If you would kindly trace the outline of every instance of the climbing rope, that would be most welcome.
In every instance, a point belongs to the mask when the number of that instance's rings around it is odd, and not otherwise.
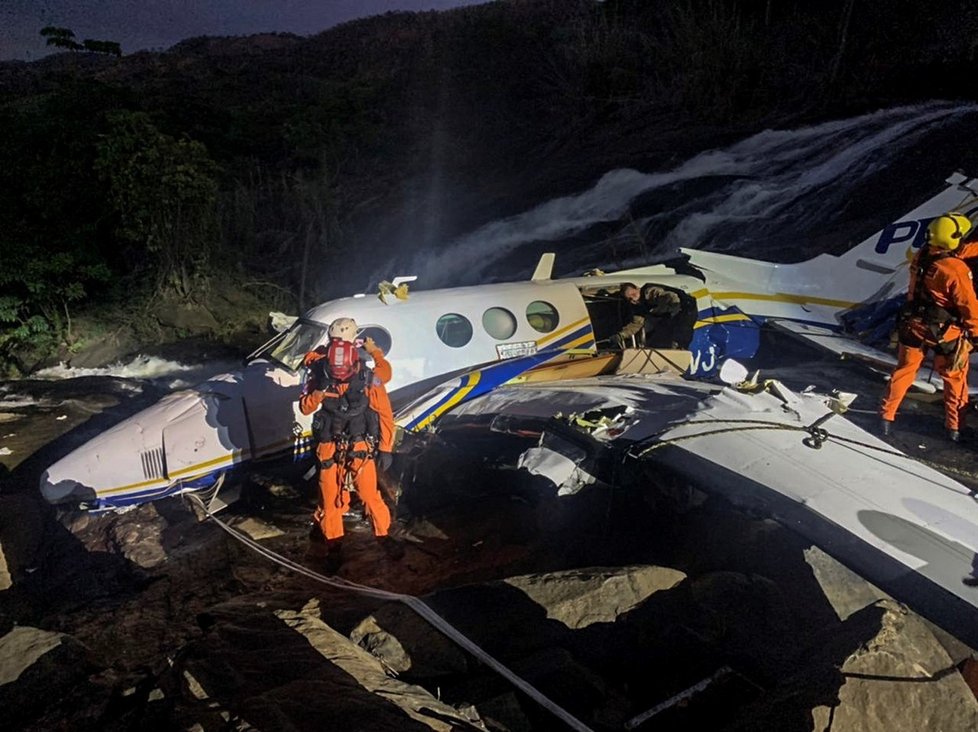
[[[869,449],[893,456],[911,458],[902,452],[829,433],[821,425],[836,412],[829,412],[808,426],[797,426],[769,420],[715,418],[706,420],[693,420],[684,422],[682,426],[705,424],[729,424],[737,426],[704,431],[661,440],[635,454],[628,453],[635,459],[640,459],[649,453],[664,446],[700,437],[741,431],[760,430],[782,430],[808,433],[808,437],[802,441],[808,446],[818,450],[826,441],[833,441]],[[671,427],[650,436],[648,439],[655,439],[676,428]]]
[[[978,472],[969,472],[908,455],[898,450],[871,444],[862,441],[832,434],[820,426],[836,412],[828,412],[810,425],[800,426],[768,420],[740,419],[724,419],[720,418],[687,421],[681,425],[729,424],[734,426],[710,430],[659,440],[635,454],[631,449],[624,454],[639,461],[653,451],[669,445],[697,438],[743,431],[760,430],[782,430],[808,433],[802,441],[806,446],[819,450],[824,443],[831,442],[875,451],[885,455],[904,458],[924,465],[944,474],[954,475],[973,481],[978,481]],[[645,440],[654,440],[674,429],[670,427],[652,435]],[[978,501],[978,490],[969,488],[969,495]]]
[[[825,442],[832,440],[854,444],[897,456],[903,456],[903,453],[841,437],[831,434],[821,426],[826,420],[835,415],[835,412],[828,412],[810,425],[804,426],[792,425],[770,420],[744,419],[728,419],[718,418],[703,420],[690,420],[681,425],[725,424],[734,426],[681,435],[658,441],[636,454],[628,453],[634,459],[641,459],[653,451],[665,446],[691,439],[707,436],[744,431],[765,430],[779,430],[805,432],[808,436],[802,440],[805,445],[814,449],[820,449]],[[649,439],[655,439],[676,428],[672,427],[652,435]]]
[[[326,576],[272,551],[215,516],[197,495],[188,494],[188,498],[196,502],[207,517],[233,538],[275,564],[325,585],[377,599],[402,602],[442,633],[506,679],[516,687],[571,728],[583,732],[591,732],[590,728],[509,669],[440,616],[419,597],[378,589],[340,578]]]

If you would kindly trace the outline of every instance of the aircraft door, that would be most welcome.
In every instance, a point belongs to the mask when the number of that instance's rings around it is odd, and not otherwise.
[[[252,362],[247,368],[243,382],[243,395],[245,415],[251,438],[253,457],[258,458],[271,456],[294,448],[295,442],[294,426],[298,423],[303,431],[308,430],[311,418],[303,416],[298,410],[298,401],[301,391],[300,373],[292,372],[268,362]]]

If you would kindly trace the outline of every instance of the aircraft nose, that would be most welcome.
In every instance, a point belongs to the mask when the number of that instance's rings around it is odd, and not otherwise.
[[[86,468],[85,461],[73,452],[55,463],[42,473],[39,482],[40,491],[44,499],[51,504],[59,504],[76,503],[95,500],[97,496],[92,482],[86,486],[87,480],[81,476],[91,476],[91,470]]]

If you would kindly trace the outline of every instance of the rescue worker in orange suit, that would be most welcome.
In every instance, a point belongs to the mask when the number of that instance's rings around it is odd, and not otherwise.
[[[327,568],[335,573],[342,562],[343,515],[349,510],[351,488],[356,490],[371,521],[374,533],[388,556],[398,560],[405,554],[402,544],[388,535],[391,522],[390,512],[377,486],[377,469],[386,470],[391,466],[394,435],[394,423],[391,405],[383,383],[391,378],[391,369],[381,350],[369,338],[365,346],[375,364],[374,370],[365,366],[355,342],[358,327],[351,318],[338,318],[329,327],[329,344],[307,353],[304,362],[310,373],[299,401],[300,410],[307,415],[314,413],[314,434],[319,440],[316,453],[320,466],[319,481],[322,504],[315,517],[327,545]]]
[[[959,255],[959,245],[973,227],[968,217],[952,211],[934,219],[928,226],[927,242],[911,263],[908,297],[898,321],[899,346],[898,361],[880,406],[882,434],[889,434],[899,406],[929,350],[934,351],[934,364],[943,381],[945,425],[949,439],[958,442],[968,401],[967,380],[970,352],[978,338],[978,304],[969,267]]]

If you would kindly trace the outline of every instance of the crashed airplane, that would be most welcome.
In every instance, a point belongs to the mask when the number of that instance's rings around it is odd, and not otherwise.
[[[756,355],[760,327],[773,322],[803,339],[849,341],[842,333],[845,316],[858,308],[887,301],[905,289],[911,249],[922,245],[929,220],[952,209],[973,217],[978,210],[974,181],[955,173],[940,193],[841,256],[823,254],[798,264],[776,264],[684,248],[684,266],[658,265],[568,279],[551,279],[553,255],[544,255],[530,281],[406,293],[401,278],[381,290],[381,297],[358,295],[318,305],[249,357],[244,368],[175,393],[92,439],[44,471],[39,489],[49,502],[98,509],[120,508],[184,492],[211,488],[253,463],[280,460],[310,464],[312,420],[298,411],[303,355],[327,340],[327,327],[336,317],[352,317],[385,352],[394,370],[388,386],[398,425],[407,433],[469,423],[501,432],[523,424],[522,433],[541,436],[520,458],[524,468],[547,475],[566,493],[603,480],[587,459],[608,450],[640,460],[652,460],[680,478],[723,495],[736,505],[763,509],[968,642],[978,646],[978,588],[961,579],[974,576],[978,550],[978,505],[964,486],[892,449],[843,417],[849,396],[793,392],[780,383],[747,383],[739,389],[718,382],[735,361]],[[616,351],[601,347],[622,325],[622,299],[613,295],[623,282],[672,288],[696,313],[692,340],[685,352],[632,348]],[[557,411],[598,422],[588,433],[553,429]],[[880,364],[892,357],[872,352]],[[853,340],[852,351],[869,352]]]

